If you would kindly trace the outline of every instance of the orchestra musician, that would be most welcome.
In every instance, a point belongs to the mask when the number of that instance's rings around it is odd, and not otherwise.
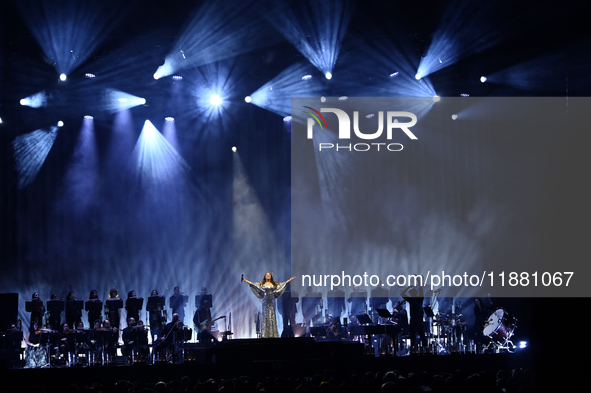
[[[202,301],[201,305],[196,312],[193,319],[194,323],[198,329],[198,335],[197,337],[200,343],[203,344],[208,345],[216,341],[216,338],[212,335],[211,330],[214,324],[211,313],[209,300],[205,298]]]
[[[115,287],[109,290],[109,299],[106,300],[105,305],[106,318],[110,321],[110,325],[114,328],[118,329],[120,325],[120,317],[122,305],[122,301],[119,297],[118,291]]]
[[[147,333],[144,328],[143,323],[138,325],[133,317],[128,317],[128,326],[123,329],[122,336],[124,346],[121,352],[130,364],[132,360],[132,354],[140,355],[147,357],[149,352],[148,347],[148,342]]]
[[[38,326],[43,326],[43,319],[46,311],[38,292],[34,292],[32,296],[33,308],[31,312],[30,327],[32,327],[35,321],[38,323]]]
[[[328,291],[327,296],[328,309],[330,316],[335,317],[339,317],[339,321],[343,312],[346,311],[345,300],[345,293],[342,289],[341,291],[338,286],[334,286],[334,288]]]
[[[159,295],[158,291],[155,289],[153,289],[148,300],[147,306],[147,310],[149,314],[149,320],[150,328],[152,336],[152,342],[155,342],[156,337],[160,338],[161,336],[163,321],[162,311],[164,307],[164,297]]]
[[[332,319],[328,327],[327,328],[327,340],[335,341],[339,341],[343,338],[342,331],[342,326],[341,321],[339,316],[334,316],[336,317],[332,317]]]
[[[177,333],[182,329],[183,325],[179,319],[179,315],[175,313],[172,317],[172,321],[165,325],[158,340],[158,343],[156,347],[157,351],[164,351],[168,350],[174,358],[176,354]]]
[[[25,368],[39,368],[48,366],[47,355],[45,348],[41,345],[40,340],[41,333],[46,331],[40,329],[39,323],[36,320],[30,328],[25,337],[25,341],[27,346],[25,352]]]
[[[78,325],[81,321],[82,314],[81,309],[77,309],[76,307],[68,307],[68,302],[72,302],[76,300],[76,297],[74,291],[70,291],[66,298],[66,321],[71,329],[76,329]]]
[[[137,299],[136,291],[132,290],[128,292],[128,297],[126,301],[125,307],[127,311],[127,316],[129,320],[129,316],[130,317],[134,318],[135,322],[139,320],[139,315],[140,309],[135,306],[134,302],[130,299]]]
[[[0,334],[1,345],[0,354],[0,359],[5,359],[9,368],[20,368],[20,356],[22,352],[21,344],[23,340],[23,332],[17,328],[16,324],[12,323],[8,325],[7,330]]]
[[[48,303],[48,307],[49,314],[47,323],[53,327],[58,328],[61,324],[61,315],[64,309],[63,301],[59,299],[57,294],[52,294]],[[51,307],[50,303],[59,303],[59,307]]]
[[[107,363],[110,363],[109,359],[114,359],[116,354],[118,338],[119,336],[119,331],[117,327],[112,327],[110,322],[107,318],[103,323],[103,349],[107,356]]]
[[[102,309],[102,303],[99,299],[97,290],[93,289],[90,292],[89,297],[85,305],[85,309],[88,313],[89,326],[93,326],[97,320],[101,321],[102,312],[101,307]],[[97,306],[91,306],[94,304],[99,304],[98,308]]]
[[[179,286],[174,287],[174,291],[173,295],[169,299],[169,305],[172,310],[173,314],[175,313],[179,314],[179,320],[184,323],[185,313],[185,307],[188,300],[187,296],[181,294]]]
[[[348,303],[351,303],[350,315],[353,316],[362,315],[367,313],[367,291],[362,291],[359,286],[354,286],[353,290],[347,300]]]
[[[306,287],[306,294],[301,298],[302,304],[302,313],[304,317],[304,321],[309,327],[311,323],[315,326],[321,326],[322,322],[323,299],[321,292],[314,292],[311,286]]]
[[[88,348],[88,353],[93,354],[95,358],[99,358],[98,354],[99,355],[103,348],[103,341],[100,336],[103,329],[102,328],[100,319],[96,319],[94,323],[93,329],[91,329],[87,336],[86,340]]]

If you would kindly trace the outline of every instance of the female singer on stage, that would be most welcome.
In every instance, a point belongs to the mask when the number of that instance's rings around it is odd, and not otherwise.
[[[275,282],[270,271],[264,275],[262,282],[253,283],[245,279],[243,274],[241,280],[249,284],[252,291],[259,299],[262,299],[262,321],[261,325],[262,337],[265,338],[279,337],[277,326],[275,300],[281,296],[285,290],[288,283],[296,277],[293,277],[283,283]]]

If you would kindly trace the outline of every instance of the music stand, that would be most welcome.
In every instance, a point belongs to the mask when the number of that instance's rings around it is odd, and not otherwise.
[[[388,311],[390,310],[377,308],[375,309],[378,314],[381,318],[391,318],[392,316],[392,314]]]
[[[366,314],[362,314],[360,315],[356,315],[357,318],[359,323],[363,325],[366,324],[373,324],[373,322],[370,317]]]
[[[95,312],[100,314],[102,307],[102,301],[98,300],[90,300],[85,302],[85,310],[89,312]]]
[[[120,309],[123,308],[123,300],[119,298],[112,298],[105,301],[105,311],[112,310]]]
[[[148,299],[147,307],[146,307],[148,311],[152,312],[155,311],[162,311],[165,305],[165,297],[163,296],[150,296]],[[143,298],[142,301],[143,303]]]
[[[309,327],[311,336],[316,337],[326,337],[327,333],[326,328],[324,327]]]
[[[83,308],[84,303],[83,300],[69,300],[65,302],[66,314],[66,320],[70,314],[71,313],[76,313],[81,316],[81,312]],[[76,328],[75,325],[74,328]]]
[[[25,304],[26,308],[26,312],[42,314],[45,311],[43,306],[43,302],[39,300],[34,301],[32,300],[30,301],[26,301]]]
[[[54,313],[61,314],[64,310],[65,306],[63,300],[54,299],[52,300],[48,300],[47,303],[47,310],[50,314]],[[53,327],[56,328],[58,327]]]
[[[127,307],[138,310],[138,313],[143,307],[143,303],[144,299],[142,298],[128,298],[126,302],[127,303],[126,306]]]

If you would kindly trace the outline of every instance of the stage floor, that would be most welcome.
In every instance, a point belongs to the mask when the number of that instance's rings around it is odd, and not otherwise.
[[[34,369],[7,369],[2,372],[8,377],[2,379],[8,383],[3,387],[9,391],[22,391],[38,384],[45,386],[66,386],[72,383],[82,386],[95,382],[110,385],[122,380],[135,382],[162,381],[170,381],[187,376],[195,380],[230,378],[244,375],[254,377],[281,376],[312,376],[322,373],[326,370],[343,375],[362,374],[368,371],[374,372],[396,370],[401,372],[426,371],[431,373],[440,371],[449,372],[460,369],[465,372],[470,372],[531,367],[535,364],[527,351],[509,354],[461,354],[439,355],[383,356],[377,357],[368,355],[364,345],[356,342],[316,342],[311,338],[280,338],[276,339],[241,339],[231,340],[208,347],[191,344],[185,350],[185,361],[181,364],[162,363],[153,365],[139,364],[128,366],[102,366]]]

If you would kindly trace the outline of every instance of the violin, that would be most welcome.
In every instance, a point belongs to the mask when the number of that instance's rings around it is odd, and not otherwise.
[[[49,333],[56,333],[56,331],[48,329],[39,329],[35,331],[36,336],[37,335],[45,333],[51,334]]]

